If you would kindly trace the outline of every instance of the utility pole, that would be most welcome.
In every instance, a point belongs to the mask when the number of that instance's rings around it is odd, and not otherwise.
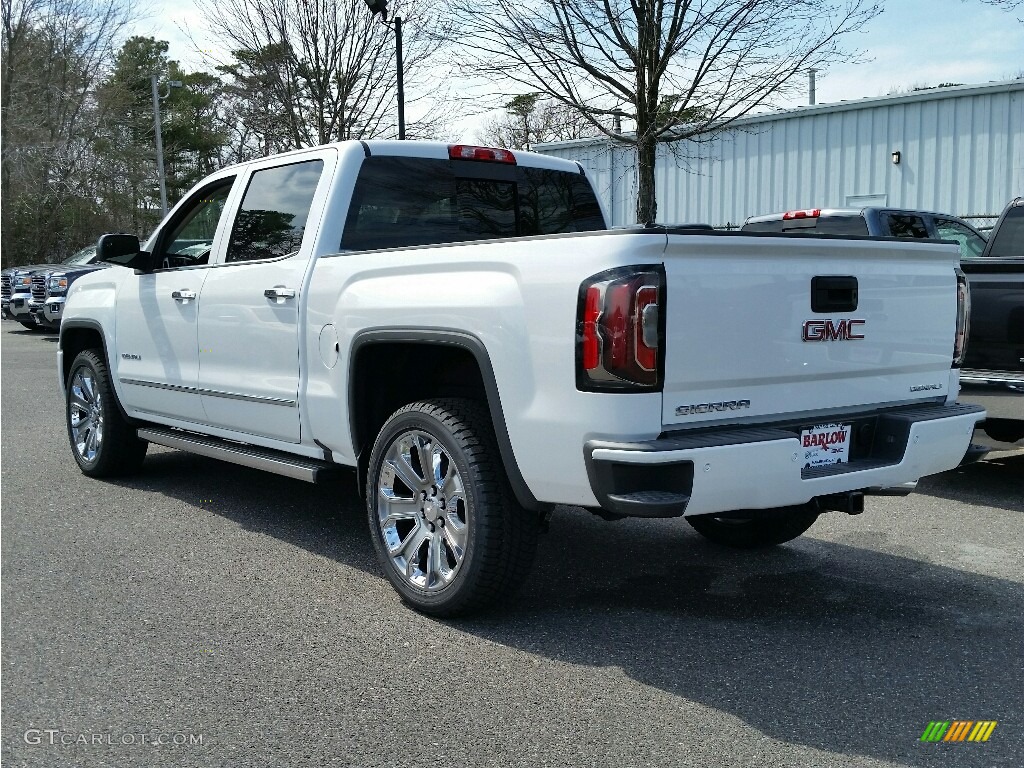
[[[170,94],[171,88],[180,87],[184,84],[180,81],[167,81],[168,91],[161,96],[158,89],[158,75],[154,74],[151,78],[151,87],[153,103],[157,167],[159,180],[162,216],[165,217],[168,209],[167,204],[166,182],[164,165],[161,115],[159,102]]]
[[[402,37],[402,18],[396,15],[391,23],[387,21],[387,0],[364,0],[373,15],[380,14],[382,23],[389,27],[393,22],[396,36],[398,123],[398,140],[406,140],[405,127],[403,42]]]
[[[402,30],[402,20],[400,16],[395,16],[394,21],[396,36],[397,81],[397,94],[398,124],[399,140],[405,140],[404,85],[403,45]]]

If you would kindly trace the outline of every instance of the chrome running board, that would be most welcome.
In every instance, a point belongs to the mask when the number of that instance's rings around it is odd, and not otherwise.
[[[147,427],[136,430],[139,439],[152,443],[273,473],[312,483],[323,482],[337,475],[340,466],[326,462],[297,456],[279,451],[256,447],[208,436],[170,429]]]

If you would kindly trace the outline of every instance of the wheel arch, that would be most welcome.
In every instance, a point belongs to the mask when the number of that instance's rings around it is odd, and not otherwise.
[[[81,319],[62,321],[59,334],[58,347],[61,354],[61,363],[59,373],[62,392],[66,389],[67,380],[72,364],[79,353],[86,349],[99,349],[109,370],[111,369],[105,338],[102,327],[97,321]]]
[[[490,415],[502,463],[519,505],[531,510],[547,510],[551,505],[539,502],[530,490],[518,466],[505,420],[493,367],[485,345],[479,338],[462,331],[447,329],[409,329],[387,328],[362,330],[353,340],[349,357],[348,394],[349,429],[357,459],[357,480],[361,494],[365,489],[367,465],[373,442],[387,418],[400,407],[416,400],[445,396],[469,396],[483,400]],[[425,362],[429,358],[430,366],[423,365],[426,375],[416,377],[415,383],[381,387],[381,363],[390,362],[394,365],[415,365]],[[462,376],[457,384],[453,383],[454,376]]]

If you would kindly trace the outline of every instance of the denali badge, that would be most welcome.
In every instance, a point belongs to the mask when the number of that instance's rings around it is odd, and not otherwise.
[[[864,334],[855,332],[855,327],[865,325],[866,321],[858,319],[844,319],[837,322],[832,320],[809,320],[804,322],[802,332],[802,341],[836,341],[859,340],[864,339]]]
[[[916,392],[931,390],[939,390],[943,389],[943,385],[935,383],[933,384],[926,384],[911,386],[909,391],[913,393]]]
[[[677,407],[675,412],[677,416],[682,416],[734,410],[745,409],[750,407],[750,400],[735,400],[727,401],[686,405]]]
[[[122,353],[121,357],[125,360],[132,360],[141,361],[141,355],[136,354],[132,353]]]

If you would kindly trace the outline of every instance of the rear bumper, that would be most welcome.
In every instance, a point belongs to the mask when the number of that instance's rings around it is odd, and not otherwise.
[[[860,490],[876,492],[907,486],[922,477],[955,468],[968,450],[975,424],[986,416],[983,408],[975,405],[956,404],[896,408],[881,413],[853,415],[836,420],[872,425],[864,443],[848,463],[804,469],[799,439],[800,425],[792,425],[668,434],[656,440],[629,444],[594,441],[587,444],[585,454],[592,490],[603,509],[627,516],[658,517],[706,514],[749,509],[766,509],[807,503],[817,497]]]
[[[1024,375],[989,371],[962,371],[960,378],[961,391],[959,398],[961,402],[975,404],[985,408],[988,419],[1007,419],[1024,421]]]

